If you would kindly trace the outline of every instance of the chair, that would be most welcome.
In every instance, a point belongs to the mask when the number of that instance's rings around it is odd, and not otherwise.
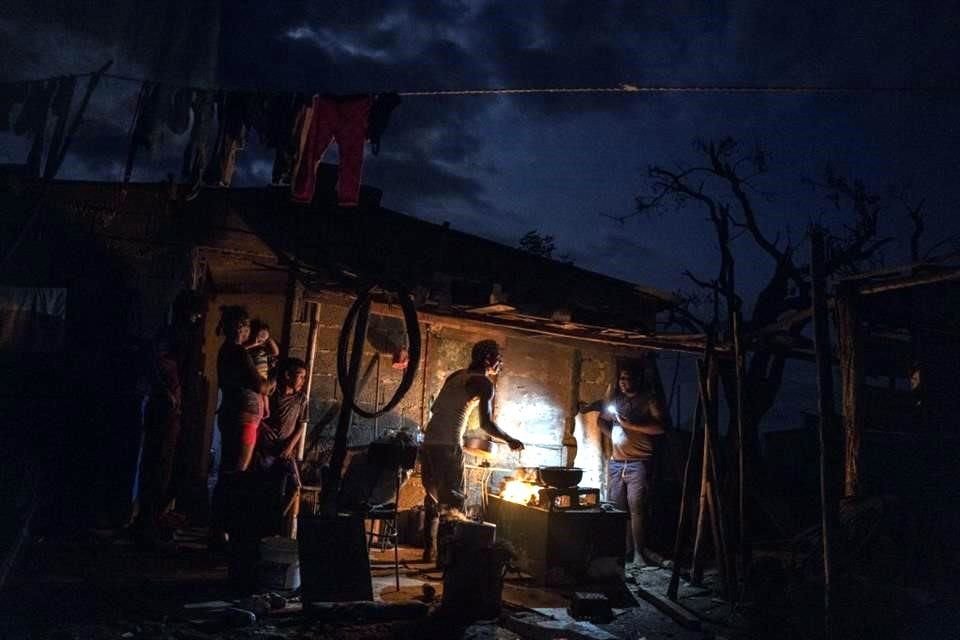
[[[394,562],[396,590],[400,592],[399,571],[399,547],[398,524],[398,508],[403,472],[402,466],[394,471],[396,484],[393,502],[384,503],[373,508],[365,514],[365,519],[380,522],[380,531],[374,531],[373,522],[368,532],[368,548],[372,547],[375,539],[380,546],[381,551],[385,551],[387,543],[392,543],[394,551]]]

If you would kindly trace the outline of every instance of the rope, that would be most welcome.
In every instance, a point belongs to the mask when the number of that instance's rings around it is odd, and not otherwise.
[[[615,87],[574,87],[552,88],[503,88],[451,90],[402,91],[397,94],[404,97],[440,96],[472,96],[534,94],[594,94],[613,93],[617,94],[636,93],[702,93],[755,94],[759,93],[774,94],[844,94],[867,93],[951,93],[960,92],[960,87],[910,87],[886,86],[836,87],[795,85],[745,86],[727,85],[646,86],[625,83]]]
[[[616,86],[600,87],[584,87],[580,86],[562,87],[445,89],[404,90],[395,92],[402,97],[442,97],[564,94],[568,95],[583,94],[799,94],[821,94],[830,95],[853,94],[949,94],[960,93],[960,86],[868,86],[780,85],[643,85],[631,83],[622,83]],[[288,91],[201,86],[195,85],[177,85],[187,89],[206,90],[258,91],[280,94],[293,92]],[[116,74],[104,73],[102,77],[133,83],[143,83],[146,79]],[[94,75],[93,71],[74,76],[79,78]],[[21,81],[2,81],[0,84],[14,84]],[[60,75],[36,80],[41,81],[65,76]]]

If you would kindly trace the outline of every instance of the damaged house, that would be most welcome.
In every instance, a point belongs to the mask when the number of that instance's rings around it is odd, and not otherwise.
[[[357,396],[360,407],[379,408],[393,395],[403,373],[406,339],[400,307],[385,293],[404,288],[412,293],[419,316],[422,350],[413,385],[394,410],[376,419],[354,418],[347,446],[358,448],[393,430],[415,431],[429,420],[430,406],[446,376],[467,364],[472,343],[493,338],[503,347],[506,364],[497,381],[496,421],[527,444],[521,455],[502,447],[488,464],[495,468],[574,465],[584,469],[583,485],[602,489],[610,442],[578,415],[582,403],[603,399],[615,382],[618,366],[641,358],[660,386],[653,350],[696,351],[700,346],[682,337],[656,336],[655,315],[671,301],[663,294],[380,207],[380,191],[364,186],[359,207],[349,212],[334,206],[332,167],[320,168],[325,184],[310,207],[291,204],[282,189],[207,190],[188,203],[174,184],[132,184],[124,190],[107,183],[56,182],[43,186],[9,176],[3,193],[11,230],[26,229],[22,234],[6,234],[5,255],[19,242],[8,264],[4,284],[21,292],[57,289],[64,297],[64,341],[43,356],[57,369],[59,410],[44,446],[64,446],[75,452],[70,473],[96,476],[65,503],[96,505],[83,515],[113,522],[125,517],[135,490],[138,438],[137,368],[156,330],[186,306],[199,320],[191,337],[176,478],[179,511],[205,516],[209,477],[216,455],[218,307],[240,304],[270,326],[283,354],[307,359],[310,369],[310,424],[304,453],[307,466],[327,456],[342,396],[336,373],[337,342],[346,313],[361,285],[378,285],[383,292],[372,308]],[[406,508],[423,500],[416,475],[404,487],[400,503]],[[40,397],[45,366],[37,361],[36,383],[25,382],[24,397]],[[40,243],[58,250],[36,251]]]

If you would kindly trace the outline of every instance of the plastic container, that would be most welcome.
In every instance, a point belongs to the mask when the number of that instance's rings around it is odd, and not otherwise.
[[[262,539],[260,546],[260,560],[257,566],[257,579],[259,586],[266,589],[293,590],[300,587],[300,563],[297,541],[279,536]]]

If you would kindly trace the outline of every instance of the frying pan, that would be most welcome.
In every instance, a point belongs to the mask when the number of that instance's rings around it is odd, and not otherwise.
[[[514,470],[514,478],[523,481],[559,489],[565,489],[577,486],[581,480],[584,472],[583,468],[549,466],[539,467],[519,467]]]
[[[540,484],[561,489],[565,489],[577,486],[582,479],[584,471],[583,468],[542,466],[538,468],[538,473]]]
[[[479,437],[464,438],[463,448],[463,452],[486,460],[492,460],[495,456],[497,444],[490,439]]]

